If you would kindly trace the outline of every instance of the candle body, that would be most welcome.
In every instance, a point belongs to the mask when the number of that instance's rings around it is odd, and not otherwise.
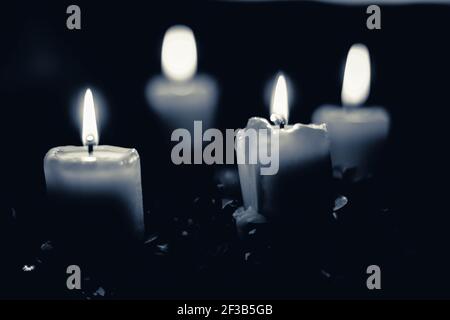
[[[160,120],[162,135],[167,144],[168,150],[162,154],[161,171],[165,167],[169,175],[178,179],[163,179],[159,188],[161,193],[160,198],[164,206],[172,206],[177,207],[171,211],[182,209],[186,202],[192,201],[192,198],[207,192],[212,181],[212,167],[203,165],[193,165],[194,153],[201,154],[205,143],[194,143],[194,121],[202,121],[202,131],[213,127],[216,115],[218,99],[218,90],[216,82],[207,75],[198,75],[186,81],[173,81],[164,76],[158,76],[151,79],[147,85],[146,90],[147,100],[152,110]],[[171,141],[172,131],[180,128],[188,129],[191,136],[191,165],[176,165],[172,163],[171,150],[179,141]],[[179,201],[173,201],[173,193],[178,195]]]
[[[215,81],[206,75],[198,75],[192,79],[184,81],[172,81],[163,76],[159,76],[151,79],[146,88],[146,96],[149,103],[153,110],[162,120],[167,127],[172,131],[178,128],[187,128],[193,135],[193,125],[195,120],[202,121],[204,130],[212,127],[216,113],[218,96],[218,90]]]
[[[57,221],[58,235],[68,242],[79,242],[81,247],[89,243],[92,247],[103,246],[124,246],[128,243],[142,240],[144,233],[144,224],[141,179],[140,163],[139,156],[136,150],[110,146],[96,146],[92,155],[88,154],[87,147],[65,146],[51,149],[46,155],[44,161],[44,169],[47,189]]]
[[[390,121],[388,113],[383,109],[379,107],[366,107],[347,109],[337,106],[321,106],[313,115],[312,119],[314,123],[326,123],[331,143],[331,154],[334,176],[340,178],[347,170],[353,170],[352,175],[353,180],[360,180],[366,177],[370,174],[379,151],[386,139],[389,131]]]
[[[244,131],[249,128],[270,130],[274,134],[278,134],[279,144],[279,168],[277,173],[273,175],[260,175],[260,162],[256,164],[238,164],[239,174],[244,205],[247,208],[251,207],[261,214],[268,216],[272,216],[280,214],[287,214],[286,211],[300,211],[317,205],[317,208],[323,205],[324,201],[317,200],[323,196],[327,197],[324,185],[331,175],[331,166],[329,150],[329,142],[325,125],[304,125],[300,124],[290,125],[282,129],[270,125],[268,121],[262,118],[250,118],[246,128],[238,131],[236,145],[236,153],[244,153],[248,156],[251,147],[259,149],[262,144],[269,143],[265,138],[258,139],[257,146],[246,144],[244,140]]]

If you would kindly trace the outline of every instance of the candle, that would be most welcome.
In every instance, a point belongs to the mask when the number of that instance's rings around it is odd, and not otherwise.
[[[139,155],[135,149],[131,149],[105,145],[98,145],[99,140],[97,128],[93,97],[89,88],[84,95],[84,105],[82,135],[83,146],[64,146],[53,148],[46,154],[44,161],[44,168],[47,190],[53,205],[55,217],[58,221],[58,232],[66,241],[70,236],[77,242],[88,241],[90,246],[107,243],[117,245],[121,245],[130,240],[142,240],[144,231],[143,210],[140,165]]]
[[[246,209],[253,210],[265,216],[273,216],[285,211],[301,211],[317,202],[312,200],[325,193],[323,189],[323,181],[331,175],[331,167],[329,151],[329,142],[325,125],[307,125],[298,123],[293,125],[288,125],[288,95],[285,77],[281,73],[277,78],[276,84],[272,95],[271,108],[271,120],[274,124],[263,118],[256,117],[250,118],[246,127],[238,131],[236,139],[236,149],[238,160],[238,169],[244,205]],[[259,156],[256,164],[242,159],[249,159],[251,153],[262,148],[269,149],[267,145],[278,141],[278,158],[279,162],[278,171],[274,174],[261,174],[262,165]],[[250,129],[267,129],[270,134],[265,138],[261,135],[255,144],[247,141],[246,132]]]
[[[340,178],[345,172],[350,172],[352,180],[357,181],[369,176],[372,170],[374,162],[379,153],[380,148],[387,137],[390,124],[389,114],[382,107],[361,107],[369,95],[371,72],[369,52],[366,46],[361,44],[355,44],[349,50],[346,62],[341,97],[344,107],[325,105],[316,110],[312,117],[313,123],[326,123],[331,143],[331,154],[334,176]]]
[[[174,147],[180,137],[171,137],[174,130],[181,128],[187,129],[192,137],[190,154],[202,154],[203,142],[194,144],[194,120],[199,125],[197,131],[201,132],[213,127],[216,114],[218,98],[218,90],[216,82],[209,76],[205,74],[197,74],[197,47],[193,31],[188,26],[176,25],[167,30],[163,39],[161,54],[161,65],[163,74],[150,79],[145,90],[147,101],[155,115],[160,119],[163,136],[169,147]],[[161,182],[158,192],[162,192],[159,198],[167,206],[181,206],[171,211],[183,209],[185,203],[202,193],[206,193],[212,181],[212,168],[198,165],[193,166],[179,165],[172,162],[171,150],[163,154],[169,156],[163,159],[161,171],[166,166],[171,176],[177,176],[176,184],[171,178]],[[179,198],[175,203],[172,194],[177,194]]]
[[[188,26],[177,25],[168,29],[164,36],[161,55],[161,62],[163,74],[150,80],[146,89],[146,96],[149,103],[156,114],[161,118],[171,131],[178,128],[187,128],[193,135],[193,125],[195,120],[202,121],[203,129],[205,130],[212,127],[216,111],[218,96],[218,90],[215,81],[210,77],[206,75],[196,75],[197,65],[197,51],[195,39],[193,32]]]

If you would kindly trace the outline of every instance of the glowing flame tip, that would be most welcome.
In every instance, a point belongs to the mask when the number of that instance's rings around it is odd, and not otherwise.
[[[87,145],[91,144],[96,145],[98,144],[98,133],[96,119],[95,109],[92,91],[88,88],[85,93],[84,98],[83,115],[82,138],[83,145]]]
[[[162,70],[166,77],[172,80],[179,81],[186,81],[193,77],[196,72],[197,66],[197,50],[196,43],[193,31],[189,27],[182,25],[176,25],[167,30],[164,36],[161,55]]]
[[[370,90],[371,72],[370,57],[368,49],[364,44],[354,44],[350,49],[347,56],[342,87],[341,98],[343,105],[352,106],[363,104],[366,100],[369,94]]]
[[[279,73],[276,80],[276,84],[273,90],[271,104],[271,114],[276,116],[272,117],[274,118],[281,117],[287,124],[289,112],[288,97],[287,85],[285,77],[282,73]]]

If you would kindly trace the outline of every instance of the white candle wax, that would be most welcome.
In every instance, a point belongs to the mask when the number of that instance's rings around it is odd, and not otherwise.
[[[284,198],[292,195],[284,189],[292,183],[286,183],[295,177],[299,177],[312,171],[325,173],[329,172],[330,161],[329,144],[325,125],[307,125],[301,124],[289,125],[281,129],[277,126],[271,125],[266,119],[255,117],[249,120],[246,128],[238,131],[237,138],[237,153],[245,152],[248,154],[249,150],[245,148],[244,134],[245,130],[251,128],[265,128],[271,131],[271,134],[278,135],[279,143],[279,171],[274,175],[260,175],[261,164],[239,164],[238,166],[244,205],[246,208],[251,207],[262,214],[269,215],[276,213],[279,209],[292,201],[293,200]],[[259,139],[258,145],[271,143],[266,139]],[[298,181],[298,185],[303,185],[304,181]],[[301,198],[301,194],[297,195]]]
[[[44,168],[47,190],[50,194],[64,197],[66,199],[82,199],[99,197],[113,199],[123,210],[124,217],[114,217],[123,222],[124,231],[137,238],[142,238],[144,230],[142,193],[139,156],[136,150],[112,146],[103,145],[96,147],[90,156],[87,147],[73,146],[65,146],[53,148],[46,154],[44,161]],[[108,221],[103,222],[108,225]]]
[[[346,64],[342,92],[342,100],[345,107],[326,105],[317,109],[312,118],[314,123],[326,123],[331,143],[331,155],[335,177],[341,177],[347,170],[352,170],[351,178],[356,181],[364,178],[370,175],[374,161],[378,155],[380,148],[388,136],[390,121],[389,115],[382,107],[364,107],[360,106],[368,97],[370,86],[370,59],[368,51],[364,45],[356,44],[349,51]]]
[[[98,139],[93,99],[90,90],[86,91],[84,106],[83,129],[82,135],[85,146],[63,146],[50,149],[44,159],[44,171],[48,193],[58,212],[58,220],[64,225],[59,228],[68,228],[67,232],[72,236],[77,236],[77,240],[88,237],[90,241],[100,240],[103,236],[107,238],[141,240],[144,234],[143,207],[139,156],[136,150],[106,145],[96,146]],[[73,230],[72,225],[80,230]],[[63,233],[67,230],[60,230],[59,233]]]
[[[322,106],[313,114],[313,123],[326,123],[330,138],[331,144],[331,156],[335,177],[341,177],[344,172],[348,170],[355,170],[352,174],[353,180],[359,180],[369,175],[374,161],[378,155],[379,150],[387,137],[389,130],[389,115],[384,109],[379,107],[361,108],[348,110],[338,106]]]
[[[189,130],[193,136],[193,129],[194,121],[202,121],[202,125],[205,130],[213,126],[217,105],[217,87],[213,79],[206,75],[199,75],[191,79],[184,81],[173,81],[164,76],[157,76],[150,81],[147,87],[147,98],[155,113],[160,117],[162,122],[172,131],[178,128],[184,128]]]
[[[185,128],[189,130],[193,133],[193,125],[195,120],[202,121],[204,130],[212,127],[216,112],[218,96],[218,91],[216,83],[212,78],[206,75],[196,75],[197,63],[197,50],[194,35],[191,29],[185,26],[175,26],[168,29],[164,37],[162,49],[162,64],[163,76],[157,76],[150,80],[146,88],[146,96],[149,103],[155,113],[161,118],[171,131],[178,128]]]
[[[302,194],[301,189],[313,189],[322,184],[322,176],[326,178],[330,172],[329,142],[325,125],[306,125],[302,124],[286,125],[282,128],[278,125],[271,125],[266,119],[255,117],[249,120],[246,128],[238,131],[236,139],[236,154],[245,154],[247,160],[251,149],[258,151],[261,146],[269,144],[271,136],[259,138],[256,145],[249,145],[245,140],[245,131],[250,128],[255,129],[266,129],[278,138],[279,144],[279,168],[277,173],[273,175],[260,175],[260,162],[256,164],[238,164],[239,174],[243,199],[245,208],[251,208],[264,215],[273,215],[295,202],[301,207],[302,200],[307,203],[308,191]],[[287,90],[284,77],[279,76],[272,100],[272,113],[284,115],[283,119],[287,119]],[[285,109],[280,111],[280,105]],[[316,185],[307,185],[311,183]]]

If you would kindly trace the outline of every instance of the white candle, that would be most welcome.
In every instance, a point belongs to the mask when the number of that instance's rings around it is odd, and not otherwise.
[[[266,216],[273,215],[295,203],[297,203],[290,210],[301,210],[302,202],[308,202],[308,191],[322,186],[322,178],[331,175],[330,166],[329,143],[325,125],[310,125],[300,124],[288,125],[288,96],[286,82],[283,75],[279,75],[273,92],[271,106],[271,119],[276,125],[271,125],[267,119],[255,117],[248,120],[247,127],[238,131],[236,141],[236,150],[238,157],[243,157],[247,159],[251,149],[259,149],[263,146],[268,144],[270,139],[259,139],[257,145],[251,145],[246,142],[245,133],[249,128],[258,129],[268,129],[274,137],[279,139],[279,168],[277,173],[273,175],[260,175],[261,164],[258,158],[258,164],[240,164],[238,159],[238,167],[244,206],[246,210],[250,208]],[[302,188],[307,192],[302,194]]]
[[[382,107],[362,107],[368,96],[370,89],[371,70],[369,53],[367,47],[361,44],[355,44],[350,49],[346,61],[341,97],[344,107],[327,105],[317,109],[312,118],[314,123],[326,123],[331,142],[331,155],[335,177],[341,177],[347,170],[354,170],[351,174],[353,180],[360,180],[370,175],[374,160],[378,157],[379,150],[388,135],[390,120],[388,113]]]
[[[85,94],[84,103],[82,138],[84,146],[65,146],[53,148],[46,154],[44,161],[44,169],[47,188],[50,197],[57,205],[59,220],[63,222],[63,226],[58,227],[71,229],[59,231],[68,232],[72,237],[77,235],[77,240],[87,237],[93,242],[91,235],[104,242],[104,237],[112,236],[116,239],[129,239],[138,240],[142,239],[144,232],[143,209],[140,164],[139,155],[135,149],[131,149],[104,145],[98,146],[98,135],[95,114],[94,103],[91,91],[88,89]],[[66,216],[69,211],[72,215]]]
[[[186,26],[179,25],[169,28],[165,33],[162,46],[161,61],[163,75],[154,78],[150,80],[146,88],[146,96],[149,103],[155,113],[161,118],[171,131],[177,128],[186,128],[193,134],[193,125],[195,120],[202,121],[204,130],[212,127],[216,112],[218,96],[218,91],[216,83],[212,78],[206,75],[196,75],[197,65],[197,51],[195,38],[192,30]]]

